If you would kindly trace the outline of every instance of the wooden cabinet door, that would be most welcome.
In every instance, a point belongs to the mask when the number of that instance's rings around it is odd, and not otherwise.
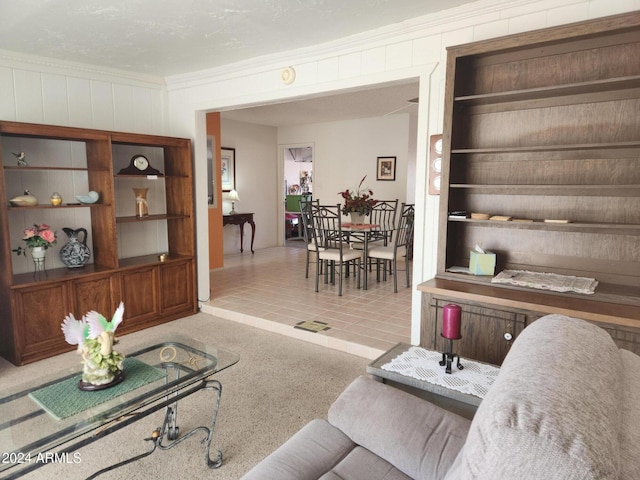
[[[112,316],[120,301],[120,298],[115,298],[114,291],[112,287],[112,279],[113,275],[109,274],[101,277],[93,277],[76,279],[72,283],[72,290],[73,312],[78,320],[88,312],[93,310],[103,315],[107,320],[111,320]]]
[[[120,271],[120,289],[125,308],[124,319],[122,326],[123,331],[122,334],[141,329],[141,324],[154,321],[159,316],[158,281],[158,268],[155,266],[146,266],[135,269]]]
[[[178,313],[190,312],[195,313],[196,307],[193,282],[194,278],[194,267],[192,261],[178,263],[171,263],[160,266],[160,282],[161,314],[166,315]]]
[[[14,312],[14,334],[16,345],[16,364],[23,364],[49,357],[75,348],[65,342],[61,327],[63,320],[71,311],[69,291],[69,285],[66,281],[52,284],[40,284],[36,286],[15,289],[13,294]]]
[[[442,329],[442,307],[450,302],[462,306],[462,319],[461,332],[462,338],[453,342],[453,352],[464,357],[500,366],[517,335],[522,332],[526,324],[526,315],[517,312],[492,308],[440,299],[433,299],[430,313],[435,319],[434,344],[437,351],[443,352],[449,349],[449,340],[444,339],[441,335]]]

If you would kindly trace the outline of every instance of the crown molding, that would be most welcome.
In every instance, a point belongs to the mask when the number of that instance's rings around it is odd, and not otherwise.
[[[88,64],[60,60],[4,50],[0,50],[0,66],[64,75],[70,75],[94,80],[107,81],[113,81],[119,83],[128,83],[132,85],[151,88],[165,88],[166,84],[163,77],[147,75],[129,71],[109,68]]]

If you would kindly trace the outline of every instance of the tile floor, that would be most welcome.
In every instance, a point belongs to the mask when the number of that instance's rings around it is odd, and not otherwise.
[[[211,272],[211,299],[202,305],[202,311],[224,318],[241,322],[368,358],[374,359],[399,342],[409,342],[411,317],[411,288],[407,288],[404,279],[404,263],[399,264],[398,293],[394,295],[392,276],[385,282],[376,283],[375,272],[370,272],[367,291],[357,288],[355,275],[344,280],[342,298],[337,293],[337,285],[325,285],[321,277],[319,293],[315,292],[315,264],[311,264],[309,278],[305,279],[305,252],[301,241],[294,246],[278,247],[257,250],[253,256],[249,251],[225,256],[225,267]],[[297,323],[312,320],[327,323],[330,329],[315,333],[293,328]]]

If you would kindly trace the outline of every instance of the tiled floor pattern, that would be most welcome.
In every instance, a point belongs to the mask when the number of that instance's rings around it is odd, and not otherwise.
[[[319,293],[315,292],[315,264],[311,264],[309,278],[305,280],[305,249],[287,246],[257,250],[253,256],[250,252],[225,256],[225,267],[211,272],[211,298],[202,307],[202,311],[221,317],[273,331],[372,359],[377,357],[399,342],[409,342],[411,317],[411,288],[407,288],[404,279],[404,263],[399,264],[398,293],[394,295],[392,276],[385,282],[376,283],[375,270],[369,273],[368,290],[357,288],[355,274],[343,280],[343,297],[337,295],[337,285],[324,284],[321,277]],[[313,320],[328,323],[330,329],[315,333],[293,328],[298,322]]]

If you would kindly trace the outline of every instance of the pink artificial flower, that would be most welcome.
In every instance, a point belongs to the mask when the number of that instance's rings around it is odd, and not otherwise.
[[[54,232],[49,229],[43,231],[42,232],[41,230],[40,235],[45,241],[49,243],[53,243],[54,242],[56,238]]]

